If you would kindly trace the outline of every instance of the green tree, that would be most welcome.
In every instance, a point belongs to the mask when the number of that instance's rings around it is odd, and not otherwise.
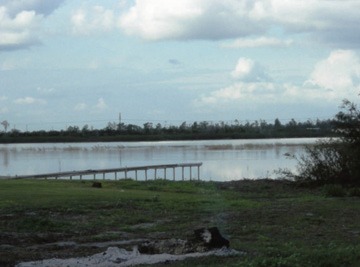
[[[153,129],[153,123],[149,122],[147,122],[143,124],[143,128],[146,134],[148,134],[152,133]]]
[[[348,100],[344,100],[343,102],[342,109],[345,110],[340,112],[336,115],[334,123],[336,130],[340,135],[341,145],[342,143],[342,149],[339,151],[346,162],[347,166],[348,175],[347,179],[350,182],[355,182],[360,183],[360,112],[356,104],[353,103]]]
[[[274,122],[274,125],[275,129],[279,129],[283,126],[282,125],[279,119],[277,117]]]
[[[10,125],[10,123],[6,120],[5,120],[1,122],[1,126],[2,124],[6,133],[7,131],[7,130]]]

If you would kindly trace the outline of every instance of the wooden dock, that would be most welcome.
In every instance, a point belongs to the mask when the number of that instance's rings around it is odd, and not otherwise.
[[[99,175],[104,181],[106,174],[114,173],[114,179],[117,180],[119,179],[119,174],[123,172],[123,178],[126,179],[133,178],[129,176],[129,173],[133,173],[135,176],[135,180],[138,180],[138,172],[144,172],[145,177],[145,181],[148,180],[148,171],[153,169],[154,173],[154,180],[159,179],[158,175],[162,169],[163,176],[162,178],[166,180],[167,178],[167,169],[172,169],[172,178],[175,182],[176,178],[176,168],[181,168],[181,179],[183,180],[188,179],[193,180],[193,178],[200,181],[200,167],[203,163],[184,163],[182,164],[176,164],[154,165],[143,166],[133,167],[128,167],[108,169],[87,170],[77,171],[59,172],[42,174],[17,176],[11,177],[14,179],[49,179],[68,178],[71,180],[77,177],[81,180],[83,179],[83,176],[92,176],[94,180],[99,179]],[[193,177],[192,172],[192,168],[197,168],[197,177]],[[188,173],[189,177],[185,177],[185,169],[189,169]]]

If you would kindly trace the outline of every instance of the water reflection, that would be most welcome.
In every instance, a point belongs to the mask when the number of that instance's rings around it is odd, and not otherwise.
[[[284,155],[296,155],[303,152],[305,144],[314,144],[317,139],[267,139],[265,140],[226,140],[204,141],[178,141],[156,142],[144,142],[88,143],[58,144],[22,144],[0,145],[0,159],[1,167],[0,176],[9,176],[46,173],[51,172],[109,168],[113,168],[149,165],[181,163],[203,162],[201,169],[201,178],[205,180],[232,180],[244,178],[274,177],[273,171],[280,168],[295,169],[295,159]],[[164,173],[148,173],[151,179],[157,176],[164,177]],[[176,177],[181,177],[181,170],[176,170]],[[144,174],[138,172],[139,179],[145,179]],[[171,180],[173,176],[172,171],[166,174]],[[109,175],[105,178],[114,179],[114,175]],[[197,177],[194,169],[191,177]],[[191,176],[188,172],[186,178]]]

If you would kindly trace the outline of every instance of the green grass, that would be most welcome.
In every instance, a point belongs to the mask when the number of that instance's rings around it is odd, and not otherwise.
[[[92,181],[34,180],[0,180],[0,244],[13,245],[13,249],[0,249],[0,265],[10,265],[21,260],[30,260],[60,256],[66,257],[80,255],[93,254],[93,250],[59,249],[48,248],[35,252],[29,246],[60,241],[75,241],[80,243],[97,241],[124,240],[134,238],[186,238],[195,228],[215,226],[229,239],[232,248],[246,252],[243,256],[224,258],[212,257],[173,263],[176,266],[360,266],[360,197],[327,197],[321,189],[298,188],[292,183],[284,181],[246,181],[222,183],[210,182],[172,182],[163,180],[140,182],[130,180],[112,181],[102,181],[103,188],[91,188]]]

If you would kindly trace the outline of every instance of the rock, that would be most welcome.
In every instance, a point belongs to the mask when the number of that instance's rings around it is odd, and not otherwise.
[[[95,188],[102,188],[102,186],[101,182],[93,182],[92,187]]]
[[[220,233],[217,227],[213,227],[211,228],[201,228],[194,231],[195,237],[198,241],[203,242],[204,242],[204,245],[210,249],[217,248],[227,247],[228,249],[230,244],[228,240],[223,237]]]

